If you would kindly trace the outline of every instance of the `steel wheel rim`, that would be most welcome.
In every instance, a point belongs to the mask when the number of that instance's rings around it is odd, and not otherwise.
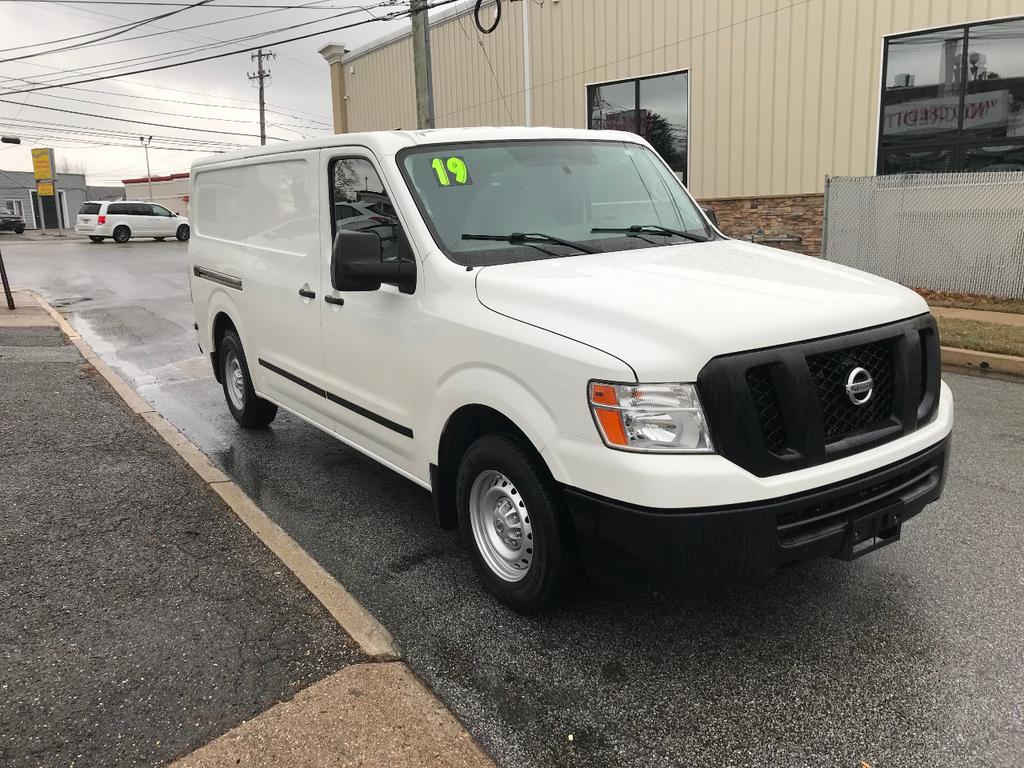
[[[244,380],[240,361],[235,353],[233,352],[228,354],[225,364],[225,377],[226,387],[229,398],[236,409],[241,410],[244,408],[245,393]]]
[[[479,473],[474,480],[469,496],[469,513],[473,536],[478,550],[490,570],[501,579],[510,582],[517,582],[525,578],[530,569],[534,555],[535,543],[528,510],[524,501],[512,482],[503,474],[495,470],[486,470]]]

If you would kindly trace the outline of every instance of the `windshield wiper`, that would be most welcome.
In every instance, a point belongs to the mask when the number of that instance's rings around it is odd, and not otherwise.
[[[605,232],[612,233],[624,233],[636,235],[640,233],[644,233],[679,236],[695,242],[707,242],[709,238],[691,233],[686,231],[674,229],[654,224],[643,224],[639,225],[633,225],[628,227],[592,228],[590,232],[595,233]]]
[[[530,245],[534,243],[551,243],[573,248],[583,253],[591,254],[600,252],[599,250],[582,244],[541,233],[513,233],[506,235],[476,234],[462,233],[461,240],[470,240],[506,242],[513,245]]]

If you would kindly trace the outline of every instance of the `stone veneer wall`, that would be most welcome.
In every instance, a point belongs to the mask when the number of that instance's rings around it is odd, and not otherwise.
[[[737,198],[700,199],[700,203],[715,209],[721,230],[731,237],[750,240],[752,235],[760,228],[763,232],[763,239],[759,233],[754,241],[767,245],[819,257],[821,253],[824,196],[820,194]],[[801,237],[800,242],[772,242],[773,237]]]

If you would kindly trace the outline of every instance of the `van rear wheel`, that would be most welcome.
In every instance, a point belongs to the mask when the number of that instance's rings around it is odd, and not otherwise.
[[[114,229],[112,235],[115,242],[120,243],[127,243],[131,236],[130,228],[124,225],[120,225]]]
[[[572,581],[575,570],[569,544],[569,536],[556,492],[546,474],[531,455],[516,441],[504,435],[487,435],[474,442],[464,454],[459,467],[456,485],[456,501],[461,534],[475,567],[487,588],[504,604],[520,613],[536,613],[550,606],[562,596]]]
[[[247,429],[265,428],[273,421],[277,413],[276,405],[256,395],[252,383],[243,348],[237,333],[229,329],[220,341],[220,368],[222,385],[229,410],[238,424]]]

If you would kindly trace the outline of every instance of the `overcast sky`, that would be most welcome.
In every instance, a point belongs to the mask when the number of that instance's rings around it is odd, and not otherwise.
[[[124,33],[123,38],[148,37],[120,42],[118,36],[93,46],[19,61],[0,62],[0,97],[17,103],[0,102],[0,135],[33,136],[19,146],[0,143],[0,170],[31,170],[30,147],[54,146],[59,167],[64,162],[84,166],[90,184],[116,184],[124,178],[145,176],[145,157],[137,137],[153,135],[152,146],[167,145],[170,136],[199,141],[258,144],[259,127],[256,90],[246,74],[256,70],[249,53],[134,76],[90,82],[75,87],[4,96],[4,92],[28,86],[17,77],[39,82],[54,77],[79,80],[90,77],[91,71],[68,73],[64,70],[120,64],[133,69],[165,63],[127,60],[217,43],[247,35],[259,35],[251,42],[192,52],[178,61],[327,29],[408,8],[406,2],[331,19],[326,18],[350,9],[379,5],[389,0],[325,0],[310,4],[308,0],[214,0],[209,5],[191,9]],[[288,140],[331,133],[331,102],[327,63],[315,51],[328,42],[342,42],[351,50],[408,24],[407,19],[371,23],[272,48],[278,57],[268,64],[273,79],[266,92],[268,136]],[[0,0],[0,60],[92,40],[87,38],[29,48],[21,47],[101,30],[176,10],[181,7],[103,3],[31,2]],[[184,171],[204,153],[150,149],[150,166],[154,176]],[[197,129],[236,132],[250,136],[219,135],[175,127],[148,126],[44,110],[43,106]],[[310,5],[270,11],[257,8],[217,8],[232,5]],[[323,19],[319,23],[278,34],[270,30]],[[123,131],[123,136],[99,136],[80,131]],[[98,141],[132,145],[125,147],[98,147],[87,144]],[[171,34],[164,32],[212,22],[225,22]],[[186,2],[182,0],[153,0],[157,2]]]

